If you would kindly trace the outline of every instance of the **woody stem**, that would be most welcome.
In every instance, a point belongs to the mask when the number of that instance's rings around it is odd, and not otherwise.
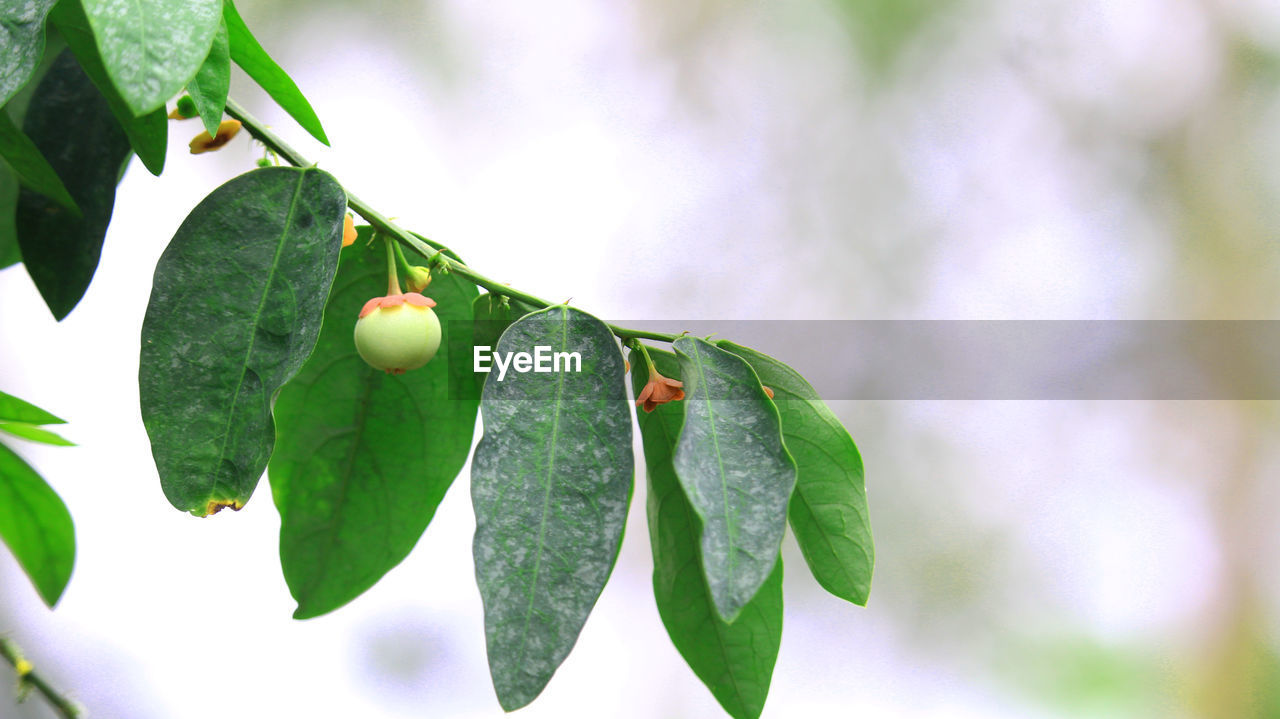
[[[445,272],[455,272],[492,293],[514,299],[535,307],[546,308],[555,304],[491,279],[474,270],[461,261],[447,255],[444,245],[408,232],[347,190],[348,206],[379,232],[429,258],[432,268],[442,266]],[[228,97],[225,108],[228,115],[240,121],[250,135],[295,167],[310,168],[314,165],[235,101]],[[630,329],[608,324],[609,329],[622,341],[640,338],[671,343],[681,335]]]

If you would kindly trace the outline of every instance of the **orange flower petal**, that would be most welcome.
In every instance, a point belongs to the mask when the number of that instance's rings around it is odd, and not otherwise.
[[[344,218],[343,234],[342,243],[342,247],[346,247],[353,244],[357,238],[357,233],[354,227],[353,217],[348,213]]]

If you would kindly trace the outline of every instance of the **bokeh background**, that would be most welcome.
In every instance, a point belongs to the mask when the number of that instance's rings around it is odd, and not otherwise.
[[[850,319],[1275,319],[1280,305],[1280,5],[1270,0],[650,0],[469,3],[456,0],[241,1],[245,19],[315,103],[334,148],[317,147],[240,74],[232,93],[374,206],[453,248],[488,275],[613,320]],[[879,557],[869,606],[858,609],[820,591],[788,538],[784,637],[765,717],[1280,717],[1280,534],[1276,403],[1257,401],[885,401],[833,402],[863,451]],[[501,717],[485,665],[481,610],[469,553],[473,522],[464,474],[410,558],[367,594],[331,616],[295,623],[276,555],[277,518],[265,482],[245,510],[201,521],[171,510],[160,491],[137,407],[137,340],[156,258],[191,206],[262,154],[243,136],[215,155],[187,156],[195,121],[175,126],[163,179],[133,165],[123,181],[98,274],[79,309],[55,324],[20,266],[0,272],[0,386],[69,419],[73,449],[18,448],[65,497],[76,523],[80,554],[70,586],[57,610],[46,610],[8,553],[0,553],[0,622],[43,671],[100,717],[204,719],[224,716]],[[653,605],[643,503],[638,492],[619,563],[573,653],[525,717],[709,717],[721,711],[669,643]],[[52,717],[36,698],[16,709],[0,692],[0,717]],[[823,355],[818,344],[792,349],[798,359]]]

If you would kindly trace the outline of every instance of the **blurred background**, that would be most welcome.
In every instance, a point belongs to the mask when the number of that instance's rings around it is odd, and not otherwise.
[[[1276,319],[1280,304],[1280,5],[1270,0],[808,0],[748,3],[719,0],[460,2],[453,0],[241,0],[247,22],[313,101],[334,147],[321,149],[239,74],[232,94],[379,210],[453,248],[485,274],[615,321],[797,319]],[[832,402],[863,451],[879,558],[869,605],[861,609],[824,594],[787,538],[785,633],[765,717],[1280,717],[1280,531],[1276,403],[1259,401],[885,401]],[[412,555],[370,592],[330,616],[296,623],[276,553],[278,522],[265,481],[245,510],[201,520],[173,511],[161,494],[137,405],[137,343],[155,261],[187,212],[218,184],[250,168],[262,152],[243,135],[215,155],[185,154],[199,122],[174,124],[163,179],[134,164],[123,181],[98,274],[79,308],[55,324],[20,266],[0,272],[0,387],[65,417],[75,448],[16,447],[68,501],[80,542],[75,575],[57,610],[46,610],[9,554],[0,551],[0,631],[12,633],[41,671],[101,717],[201,719],[226,716],[501,717],[485,663],[481,608],[469,554],[473,523],[465,473]],[[574,651],[525,717],[705,717],[723,715],[668,641],[652,600],[642,491],[638,492],[619,563]],[[16,709],[0,691],[0,717],[52,717],[36,697]],[[781,360],[821,357],[822,346],[794,347]]]

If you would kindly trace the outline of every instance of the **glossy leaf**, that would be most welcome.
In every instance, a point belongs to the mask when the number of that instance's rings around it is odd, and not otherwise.
[[[74,53],[84,72],[106,100],[111,111],[124,131],[132,148],[147,169],[154,175],[162,174],[166,152],[168,121],[163,107],[137,117],[109,79],[91,29],[80,0],[60,0],[50,15],[50,20],[54,23],[69,47]]]
[[[142,331],[140,386],[142,413],[164,492],[173,506],[201,517],[227,506],[238,508],[249,498],[267,464],[275,440],[271,406],[276,391],[296,373],[311,352],[320,331],[323,309],[337,265],[347,198],[333,177],[320,170],[278,167],[254,170],[225,183],[202,201],[186,218],[159,260]]]
[[[382,242],[367,245],[371,229],[363,227],[355,244],[344,249],[315,350],[298,374],[281,392],[275,407],[278,441],[268,469],[272,492],[281,516],[280,551],[284,575],[298,606],[295,618],[307,618],[333,610],[367,590],[409,553],[433,517],[437,507],[469,456],[479,401],[453,398],[449,389],[456,379],[470,380],[471,353],[441,353],[421,369],[394,376],[371,368],[355,352],[352,333],[364,302],[386,292],[386,261]],[[477,288],[458,274],[436,277],[426,292],[434,301],[446,337],[459,326],[449,320],[468,321]]]
[[[21,255],[17,239],[15,217],[19,191],[18,179],[11,169],[0,162],[0,270],[21,261]],[[28,106],[41,80],[66,46],[57,33],[53,33],[44,46],[44,53],[26,85],[17,92],[0,111],[8,116],[13,123],[20,127]]]
[[[108,77],[135,117],[163,108],[168,99],[179,92],[195,73],[208,54],[213,37],[218,28],[221,8],[219,0],[81,0]]]
[[[22,423],[0,423],[0,431],[15,437],[35,442],[57,446],[74,446],[74,443],[69,441],[55,433],[34,425]]]
[[[633,464],[630,411],[626,397],[623,360],[609,329],[599,320],[573,308],[556,306],[528,315],[510,326],[497,343],[496,352],[533,352],[540,345],[554,352],[580,352],[581,372],[508,372],[501,382],[495,369],[486,380],[481,401],[484,435],[475,452],[472,468],[472,497],[477,523],[473,547],[477,580],[484,605],[485,627],[490,671],[500,704],[509,712],[527,704],[540,693],[573,646],[612,569],[621,540],[632,487]]]
[[[9,2],[0,7],[0,107],[4,106],[16,93],[32,79],[43,53],[45,44],[45,19],[57,0],[22,0],[18,2]]]
[[[672,461],[684,417],[684,408],[679,401],[658,406],[652,413],[637,412],[643,444],[648,484],[648,523],[654,564],[653,587],[659,614],[676,649],[725,710],[736,719],[756,719],[763,709],[780,643],[783,617],[782,566],[780,558],[760,590],[742,609],[734,623],[725,622],[718,614],[703,570],[699,546],[701,526],[678,481]],[[650,348],[650,353],[662,375],[679,379],[680,371],[675,355]],[[632,385],[637,396],[649,378],[643,358],[632,353]]]
[[[75,538],[71,516],[63,502],[38,473],[9,448],[0,443],[0,535],[32,582],[45,603],[51,607],[57,603],[70,579],[75,557]]]
[[[789,507],[789,520],[806,561],[818,582],[831,593],[859,605],[866,605],[874,563],[874,552],[861,457],[847,430],[804,378],[788,366],[771,357],[725,340],[716,344],[749,362],[762,382],[774,391],[774,400],[781,416],[784,441],[797,466],[797,483]]]
[[[0,112],[0,154],[15,173],[21,184],[47,197],[78,216],[79,209],[56,172],[50,165],[34,142],[22,132],[7,113]]]
[[[700,338],[681,337],[672,344],[679,358],[685,393],[685,419],[673,463],[686,495],[702,522],[701,550],[704,568],[717,610],[725,620],[733,621],[770,575],[776,562],[786,525],[787,504],[795,484],[796,467],[783,444],[778,412],[746,362]]]
[[[230,81],[230,60],[228,35],[225,23],[220,18],[218,28],[207,56],[194,77],[187,84],[187,90],[195,104],[203,124],[211,136],[216,136],[222,119],[229,91]]]
[[[120,168],[129,155],[129,144],[102,96],[95,89],[70,52],[63,51],[41,82],[24,118],[24,129],[64,182],[81,211],[77,214],[30,190],[20,189],[15,221],[18,239],[26,269],[56,319],[61,320],[75,307],[87,289],[96,270],[113,208]]]
[[[16,422],[39,425],[50,424],[62,424],[66,421],[26,401],[0,391],[0,422]]]
[[[329,142],[315,111],[292,79],[267,53],[250,31],[231,0],[224,0],[223,13],[229,35],[231,59],[251,78],[267,92],[269,96],[310,134],[327,146]]]

